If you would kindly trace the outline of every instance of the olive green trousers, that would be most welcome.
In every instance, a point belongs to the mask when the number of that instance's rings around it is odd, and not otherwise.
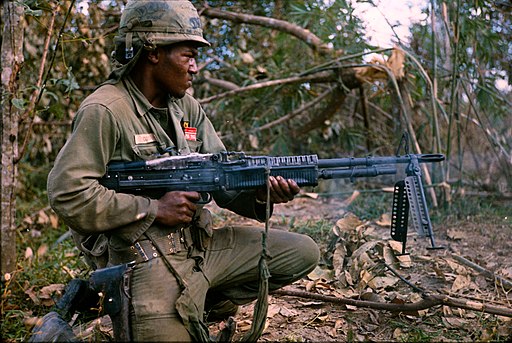
[[[132,337],[134,341],[169,342],[198,340],[194,334],[194,324],[203,324],[204,308],[207,292],[231,301],[236,304],[244,304],[257,299],[259,273],[258,264],[261,255],[263,229],[252,227],[227,227],[215,230],[207,250],[194,256],[186,251],[164,257],[159,257],[136,265],[132,278],[131,291],[131,315]],[[319,258],[319,248],[309,236],[278,230],[270,230],[267,237],[268,267],[271,275],[269,279],[269,289],[274,290],[291,283],[305,276],[317,265]],[[166,257],[185,284],[185,289],[181,289],[176,278],[163,261]]]

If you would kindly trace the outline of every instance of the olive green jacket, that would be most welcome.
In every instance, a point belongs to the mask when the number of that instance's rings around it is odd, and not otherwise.
[[[112,161],[125,161],[146,160],[154,158],[169,148],[183,155],[193,152],[202,153],[213,153],[225,151],[225,147],[216,133],[211,123],[197,101],[188,95],[180,99],[169,98],[167,110],[154,108],[128,77],[115,84],[104,84],[83,101],[73,121],[71,135],[58,155],[48,178],[48,194],[51,207],[70,228],[81,235],[105,234],[117,236],[132,245],[154,222],[157,212],[157,200],[146,197],[119,193],[105,188],[97,181],[105,174],[107,164]],[[255,203],[254,191],[224,192],[213,195],[219,206],[228,208],[246,217],[263,220],[265,212],[264,207]],[[186,126],[197,129],[197,140],[187,140],[183,131]]]

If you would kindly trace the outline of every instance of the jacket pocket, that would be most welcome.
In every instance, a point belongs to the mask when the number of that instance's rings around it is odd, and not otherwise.
[[[97,269],[106,267],[109,258],[108,243],[108,237],[103,234],[95,234],[88,236],[82,236],[82,240],[83,239],[78,248],[83,252],[87,262],[93,269]]]
[[[152,159],[157,157],[160,153],[161,149],[162,151],[160,144],[157,142],[151,142],[149,143],[143,143],[132,146],[132,149],[136,156],[144,160]]]

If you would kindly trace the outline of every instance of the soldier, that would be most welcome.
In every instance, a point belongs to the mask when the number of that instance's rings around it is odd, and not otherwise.
[[[159,0],[129,1],[122,13],[114,56],[117,63],[108,79],[83,101],[73,121],[72,134],[60,152],[48,177],[48,193],[51,206],[59,216],[71,229],[78,247],[84,252],[93,268],[119,265],[132,261],[136,262],[131,276],[129,316],[131,340],[140,341],[204,341],[208,339],[205,312],[212,321],[215,309],[223,309],[220,314],[227,315],[235,313],[238,305],[257,299],[262,229],[255,227],[226,227],[213,229],[209,212],[197,203],[200,199],[198,192],[178,191],[168,192],[156,199],[150,196],[117,193],[98,184],[109,162],[147,160],[168,154],[213,153],[227,151],[199,103],[186,92],[198,70],[196,59],[200,47],[211,45],[202,36],[201,22],[196,10],[188,0]],[[302,278],[317,265],[319,257],[318,247],[310,237],[280,230],[270,230],[267,240],[269,277],[269,289],[274,290]],[[272,204],[289,202],[301,190],[293,180],[270,177],[270,199],[265,190],[218,192],[212,195],[217,204],[240,215],[261,221],[265,220],[267,199]]]

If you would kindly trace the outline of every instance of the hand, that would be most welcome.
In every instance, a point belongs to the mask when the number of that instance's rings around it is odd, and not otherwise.
[[[197,208],[196,202],[200,200],[200,194],[197,192],[173,191],[167,193],[158,200],[158,209],[155,221],[164,225],[173,226],[181,224],[186,224],[191,222]]]
[[[285,179],[280,176],[275,177],[271,176],[269,177],[270,189],[270,201],[273,203],[285,203],[294,199],[294,196],[300,192],[300,188],[293,179]],[[267,191],[265,187],[256,190],[256,198],[261,201],[266,201],[267,195]]]

